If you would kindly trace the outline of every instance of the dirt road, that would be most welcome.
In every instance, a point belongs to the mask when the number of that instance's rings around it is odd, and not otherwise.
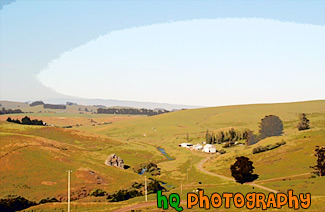
[[[157,202],[155,201],[151,201],[149,202],[141,203],[124,207],[114,211],[117,212],[127,212],[133,210],[140,209],[140,208],[156,206]],[[221,178],[226,180],[235,181],[234,179],[226,176],[214,173],[211,172],[204,169],[203,166],[204,163],[212,157],[208,157],[202,160],[197,164],[197,168],[202,172],[207,174]],[[245,184],[253,187],[257,187],[266,191],[277,193],[277,191],[255,183],[245,183]],[[187,200],[183,200],[182,199],[181,204],[185,204]]]

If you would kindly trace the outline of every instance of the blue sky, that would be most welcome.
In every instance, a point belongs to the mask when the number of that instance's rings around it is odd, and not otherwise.
[[[10,4],[2,5],[0,12],[0,56],[1,80],[0,95],[1,99],[24,101],[60,97],[65,95],[89,98],[115,99],[212,106],[219,105],[297,101],[324,98],[325,43],[324,10],[324,1],[151,1],[15,1]]]

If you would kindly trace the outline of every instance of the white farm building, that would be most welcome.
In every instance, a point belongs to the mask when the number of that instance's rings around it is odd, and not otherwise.
[[[216,149],[213,145],[209,144],[206,144],[203,148],[202,152],[203,150],[203,152],[212,153],[216,153]]]
[[[178,145],[181,147],[185,147],[188,148],[194,145],[190,143],[182,143]]]

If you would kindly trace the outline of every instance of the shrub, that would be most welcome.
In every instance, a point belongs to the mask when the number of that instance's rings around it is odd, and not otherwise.
[[[286,144],[287,143],[283,140],[279,143],[282,145]]]
[[[96,197],[100,196],[104,196],[108,193],[107,192],[102,190],[103,189],[95,189],[91,192],[90,196],[95,196]]]
[[[274,144],[270,144],[266,146],[266,147],[267,150],[271,150],[275,148],[279,147],[279,145]]]
[[[157,165],[157,164],[151,162],[147,164],[141,164],[138,166],[133,168],[134,171],[139,174],[145,169],[147,173],[149,173],[153,176],[160,175],[161,173],[160,174],[160,169]]]
[[[139,196],[143,196],[142,191],[139,191],[135,189],[131,189],[133,190],[120,190],[112,195],[110,201],[113,202],[117,202],[127,200],[131,198],[133,198]]]
[[[43,204],[51,202],[59,202],[56,198],[52,198],[48,197],[49,198],[43,199],[39,202],[39,204]]]
[[[227,152],[223,149],[222,149],[218,151],[220,154],[225,154]]]
[[[286,142],[282,140],[281,142],[277,142],[274,144],[270,144],[266,146],[260,146],[256,147],[252,150],[253,154],[255,154],[266,151],[271,150],[277,148],[282,145],[286,144]]]

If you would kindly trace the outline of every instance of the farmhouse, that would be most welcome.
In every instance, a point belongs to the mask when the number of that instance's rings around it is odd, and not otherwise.
[[[203,148],[202,152],[203,150],[203,152],[212,153],[216,153],[216,149],[213,145],[209,144],[206,144]]]
[[[193,148],[195,150],[200,150],[204,147],[202,145],[198,143],[199,144],[194,145]]]

